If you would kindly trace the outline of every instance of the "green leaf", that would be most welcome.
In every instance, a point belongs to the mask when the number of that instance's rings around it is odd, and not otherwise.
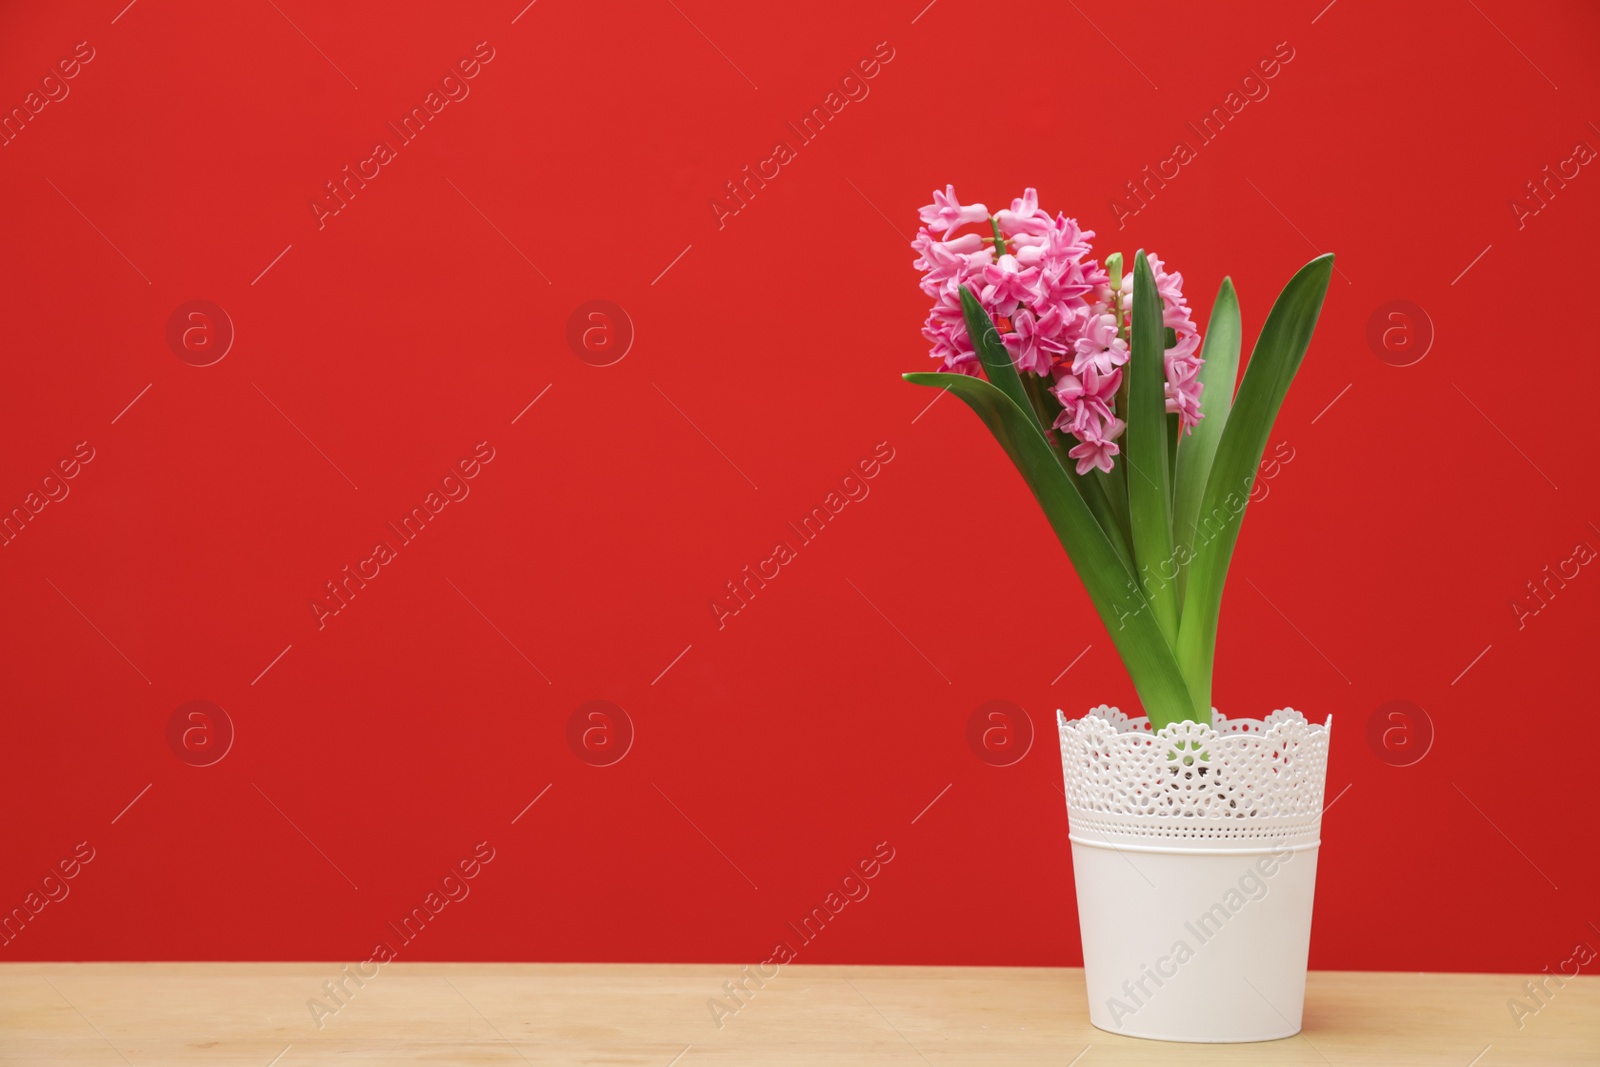
[[[1021,376],[1024,390],[1032,404],[1032,409],[1059,463],[1068,474],[1130,574],[1134,571],[1131,542],[1128,533],[1125,501],[1120,515],[1100,479],[1076,474],[1076,462],[1069,454],[1071,437],[1062,431],[1050,431],[1062,407],[1041,376],[1026,374]],[[1105,473],[1096,469],[1090,474],[1101,475]]]
[[[1130,522],[1137,568],[1148,577],[1148,591],[1161,632],[1175,645],[1178,630],[1178,606],[1175,581],[1162,578],[1162,572],[1173,568],[1171,475],[1169,465],[1164,389],[1164,342],[1162,304],[1147,257],[1141,249],[1135,260],[1130,358],[1127,368],[1129,387],[1123,453],[1135,474],[1128,479]]]
[[[982,339],[975,346],[988,379],[1024,411],[1033,415],[1036,428],[1043,434],[1058,462],[1071,476],[1075,486],[1103,530],[1107,532],[1114,549],[1131,574],[1133,570],[1132,549],[1107,497],[1099,485],[1089,484],[1075,474],[1075,462],[1066,455],[1067,448],[1061,436],[1051,436],[1050,430],[1061,407],[1041,377],[1031,373],[1023,374],[1017,370],[992,318],[970,290],[963,286],[961,293],[963,312],[969,336]]]
[[[1056,448],[1057,458],[1064,466],[1074,461],[1069,460],[1061,446],[1064,434],[1050,432],[1062,409],[1060,402],[1050,389],[1049,380],[1033,373],[1019,374],[1023,390],[1029,401],[1029,407],[1025,410],[1031,410],[1035,416],[1040,429]]]
[[[1170,481],[1168,487],[1170,494],[1175,497],[1176,489],[1177,456],[1182,435],[1180,420],[1177,412],[1166,414],[1166,437],[1168,468]],[[1163,327],[1164,349],[1172,349],[1178,344],[1175,328]],[[1181,587],[1178,601],[1181,611]]]
[[[1182,436],[1180,418],[1176,413],[1165,413],[1166,432],[1165,436],[1166,444],[1167,468],[1170,480],[1168,486],[1170,498],[1174,500],[1176,495],[1177,470],[1179,447]]]
[[[1278,296],[1257,341],[1218,444],[1195,523],[1195,554],[1191,563],[1176,651],[1185,676],[1199,708],[1209,709],[1217,627],[1226,576],[1261,458],[1281,404],[1309,345],[1332,273],[1333,256],[1325,253],[1298,270]]]
[[[1181,445],[1176,470],[1174,540],[1179,558],[1178,590],[1181,601],[1186,597],[1189,553],[1194,549],[1196,521],[1217,447],[1230,415],[1238,374],[1241,333],[1238,301],[1230,279],[1225,278],[1214,302],[1201,354],[1204,362],[1197,378],[1202,385],[1201,404],[1203,417]]]
[[[1137,588],[1105,529],[1101,526],[1030,415],[998,387],[979,378],[947,373],[920,372],[903,375],[911,383],[946,389],[968,404],[981,418],[1027,482],[1081,578],[1132,679],[1153,729],[1181,719],[1195,719],[1196,705],[1149,604]],[[963,577],[998,584],[1006,578],[974,570]]]
[[[1058,456],[1060,462],[1130,576],[1135,572],[1131,544],[1124,529],[1120,524],[1114,505],[1105,488],[1106,483],[1095,476],[1105,473],[1098,470],[1091,470],[1088,475],[1077,475],[1075,461]]]
[[[960,288],[960,297],[966,329],[979,356],[986,377],[1026,413],[1033,410],[1010,354],[1003,344],[997,327],[976,296],[965,285]]]
[[[1111,507],[1115,521],[1120,532],[1130,561],[1133,553],[1125,474],[1125,470],[1115,467],[1109,472],[1095,469],[1088,475],[1098,482]]]

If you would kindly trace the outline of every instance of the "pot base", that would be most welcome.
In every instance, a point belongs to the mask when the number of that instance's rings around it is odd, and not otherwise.
[[[1301,1032],[1301,1027],[1288,1032],[1259,1036],[1222,1037],[1186,1036],[1175,1036],[1164,1033],[1144,1033],[1133,1030],[1122,1030],[1110,1029],[1092,1023],[1096,1028],[1108,1033],[1126,1037],[1178,1043],[1231,1044],[1259,1043],[1286,1039],[1296,1036]]]

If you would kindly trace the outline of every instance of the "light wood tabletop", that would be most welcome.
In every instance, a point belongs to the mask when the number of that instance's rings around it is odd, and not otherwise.
[[[324,1064],[592,1064],[683,1067],[711,1064],[878,1065],[1036,1065],[1090,1067],[1172,1064],[1495,1067],[1600,1063],[1600,976],[1548,983],[1539,1000],[1529,997],[1525,976],[1394,973],[1312,972],[1302,1035],[1253,1045],[1176,1045],[1125,1038],[1092,1028],[1087,1019],[1082,972],[1077,969],[789,966],[735,1006],[723,985],[745,977],[740,966],[387,963],[361,985],[342,965],[293,963],[105,964],[0,965],[0,1062],[9,1065],[216,1065],[307,1067]]]

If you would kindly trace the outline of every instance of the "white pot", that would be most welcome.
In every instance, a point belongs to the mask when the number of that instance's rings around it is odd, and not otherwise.
[[[1317,726],[1289,708],[1259,720],[1230,720],[1214,712],[1215,725],[1181,722],[1152,735],[1148,723],[1102,705],[1078,721],[1058,717],[1090,1018],[1097,1028],[1129,1036],[1188,1042],[1249,1042],[1289,1037],[1300,1031],[1331,718]]]

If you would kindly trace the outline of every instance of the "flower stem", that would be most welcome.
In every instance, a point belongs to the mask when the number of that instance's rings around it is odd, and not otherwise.
[[[994,252],[997,263],[1004,253],[1006,245],[1006,240],[1001,233],[996,217],[991,216],[990,220],[994,235]]]

